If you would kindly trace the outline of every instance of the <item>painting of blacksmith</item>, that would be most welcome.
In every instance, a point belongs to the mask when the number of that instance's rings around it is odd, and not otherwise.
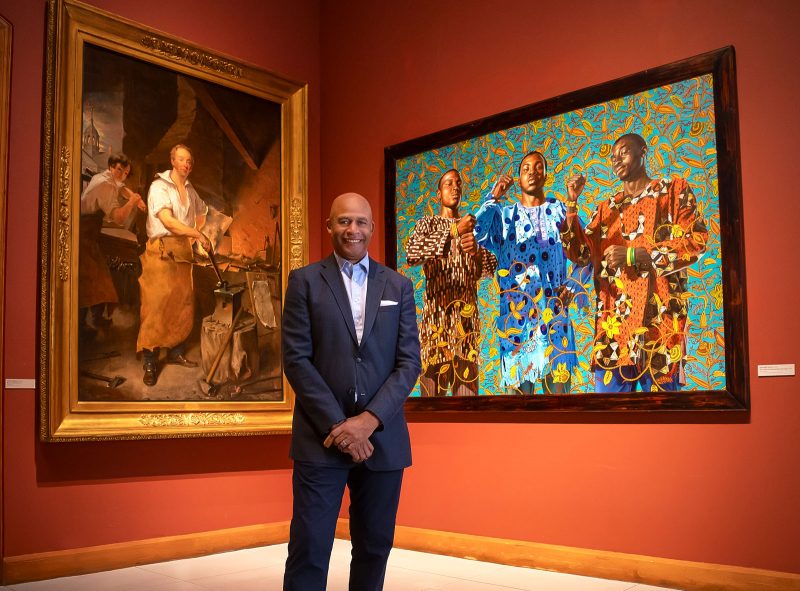
[[[84,45],[80,175],[81,179],[78,284],[78,401],[275,401],[283,398],[280,359],[281,233],[281,104],[88,44]]]

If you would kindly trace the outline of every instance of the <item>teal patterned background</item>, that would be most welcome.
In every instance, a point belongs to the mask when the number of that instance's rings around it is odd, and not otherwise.
[[[420,266],[412,267],[406,264],[405,245],[418,218],[439,213],[435,184],[443,172],[453,167],[460,171],[464,184],[460,213],[475,213],[500,173],[510,173],[515,179],[520,159],[531,150],[540,150],[550,163],[545,191],[563,202],[566,197],[565,179],[582,172],[588,179],[579,202],[579,216],[585,225],[596,205],[619,191],[620,183],[611,171],[609,159],[613,142],[624,133],[639,133],[648,143],[648,172],[651,177],[683,177],[689,181],[710,234],[704,256],[688,270],[690,299],[687,329],[686,385],[683,390],[725,390],[725,370],[718,181],[712,76],[705,75],[496,132],[398,160],[396,164],[396,185],[397,269],[411,279],[416,289],[417,314],[421,313],[425,279]],[[493,279],[480,281],[478,294],[482,328],[480,347],[480,395],[502,394],[498,385],[498,352],[494,324],[497,313],[497,281]],[[595,386],[589,358],[594,334],[594,289],[590,279],[584,286],[591,302],[588,308],[570,310],[575,326],[579,365],[572,374],[572,393],[592,392]],[[520,188],[516,185],[509,191],[508,200],[518,199]],[[419,396],[418,387],[412,395]]]

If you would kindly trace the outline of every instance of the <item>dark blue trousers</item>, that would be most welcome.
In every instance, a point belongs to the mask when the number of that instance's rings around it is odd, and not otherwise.
[[[289,548],[283,584],[284,591],[325,591],[331,552],[345,485],[349,488],[351,502],[349,512],[352,549],[349,586],[350,591],[382,591],[386,565],[393,542],[403,471],[371,471],[362,464],[347,468],[337,468],[295,461],[293,473],[293,515],[290,528]]]

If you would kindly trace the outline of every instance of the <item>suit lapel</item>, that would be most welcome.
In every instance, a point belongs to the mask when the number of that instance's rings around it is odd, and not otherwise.
[[[354,342],[358,343],[356,332],[349,300],[341,276],[341,272],[333,255],[322,261],[322,268],[321,275],[331,290],[348,329]],[[368,299],[370,290],[368,286]]]
[[[366,341],[374,324],[384,290],[386,282],[385,268],[381,265],[370,258],[369,263],[369,273],[367,293],[367,298],[364,323],[364,329],[361,341],[362,345]]]

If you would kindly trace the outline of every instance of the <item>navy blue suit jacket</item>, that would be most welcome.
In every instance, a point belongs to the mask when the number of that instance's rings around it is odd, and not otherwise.
[[[403,406],[421,371],[420,352],[413,288],[409,279],[370,258],[364,327],[361,345],[357,340],[350,304],[335,257],[331,255],[324,260],[293,271],[289,275],[283,314],[282,337],[284,372],[296,395],[290,456],[295,460],[334,466],[348,467],[353,465],[351,457],[332,447],[324,448],[323,442],[331,426],[368,409],[380,420],[380,426],[370,439],[375,451],[365,464],[372,470],[394,470],[411,466],[411,453],[409,437]]]

